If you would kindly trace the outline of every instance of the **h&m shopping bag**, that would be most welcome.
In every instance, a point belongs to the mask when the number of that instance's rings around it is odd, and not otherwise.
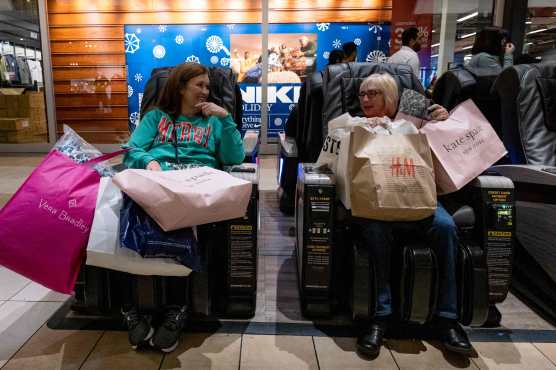
[[[105,177],[100,181],[94,218],[88,243],[86,264],[139,275],[176,276],[188,276],[191,269],[170,258],[144,258],[135,251],[120,247],[120,213],[123,203],[122,191],[113,184],[111,178]]]
[[[351,134],[350,153],[349,162],[351,181],[351,196],[352,216],[387,221],[414,221],[423,219],[430,216],[435,212],[437,203],[431,152],[424,134],[399,135],[380,135],[374,134],[361,127],[355,127]]]
[[[426,135],[434,155],[434,160],[437,188],[438,194],[447,194],[460,189],[504,156],[507,152],[503,144],[488,121],[473,102],[472,100],[467,100],[452,110],[448,119],[440,122],[431,121],[421,128],[420,132]]]
[[[164,231],[170,231],[192,226],[242,217],[245,215],[250,198],[252,187],[251,182],[234,177],[226,172],[207,167],[198,167],[189,169],[170,171],[154,171],[135,169],[129,169],[121,172],[114,176],[113,181],[119,188],[136,202],[153,218]]]
[[[93,218],[100,176],[92,167],[96,164],[116,156],[125,151],[120,151],[95,158],[83,164],[78,164],[56,150],[52,150],[32,173],[0,212],[0,264],[49,288],[67,294],[72,292],[85,251]]]

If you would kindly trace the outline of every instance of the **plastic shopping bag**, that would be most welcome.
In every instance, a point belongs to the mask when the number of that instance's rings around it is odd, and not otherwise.
[[[121,246],[135,251],[145,258],[173,258],[185,266],[195,271],[200,271],[202,264],[202,256],[199,244],[192,228],[186,228],[165,232],[158,225],[143,209],[128,196],[123,194],[123,205],[120,212],[120,236]]]

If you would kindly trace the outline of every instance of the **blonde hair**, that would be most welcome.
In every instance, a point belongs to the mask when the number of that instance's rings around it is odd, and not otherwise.
[[[383,96],[385,103],[385,109],[388,116],[391,117],[395,116],[397,110],[399,97],[397,84],[393,77],[388,74],[384,73],[376,73],[371,75],[370,75],[361,83],[360,87],[360,91],[365,90],[371,89],[375,89],[381,92]]]

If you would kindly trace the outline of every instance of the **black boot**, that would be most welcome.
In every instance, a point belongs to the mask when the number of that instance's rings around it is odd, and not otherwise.
[[[362,354],[371,357],[376,357],[379,355],[384,335],[386,331],[388,326],[387,322],[388,318],[383,318],[379,319],[376,319],[371,323],[370,327],[361,334],[357,341],[357,350]]]
[[[439,331],[440,339],[447,351],[454,352],[465,355],[469,355],[473,353],[473,348],[466,333],[456,320],[441,318],[436,318],[436,325]]]

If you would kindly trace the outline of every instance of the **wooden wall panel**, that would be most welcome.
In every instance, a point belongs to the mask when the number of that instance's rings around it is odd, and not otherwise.
[[[55,27],[51,25],[49,32],[51,41],[70,40],[82,40],[109,39],[124,39],[124,31],[122,26],[96,26],[78,27],[74,26],[66,27]]]
[[[128,101],[127,93],[92,93],[88,94],[55,94],[56,105],[61,107],[66,106],[91,106],[93,107],[102,105],[102,106],[114,104],[115,105],[127,105]]]
[[[63,123],[73,126],[86,140],[95,143],[124,143],[129,135],[127,129],[127,89],[124,46],[124,24],[261,23],[261,0],[205,0],[201,1],[169,0],[47,0],[57,118],[57,132],[61,133]],[[274,23],[309,22],[366,22],[389,21],[391,17],[391,0],[270,0],[269,22]]]
[[[52,63],[56,66],[86,66],[125,65],[125,55],[120,53],[108,53],[104,54],[52,54]]]

